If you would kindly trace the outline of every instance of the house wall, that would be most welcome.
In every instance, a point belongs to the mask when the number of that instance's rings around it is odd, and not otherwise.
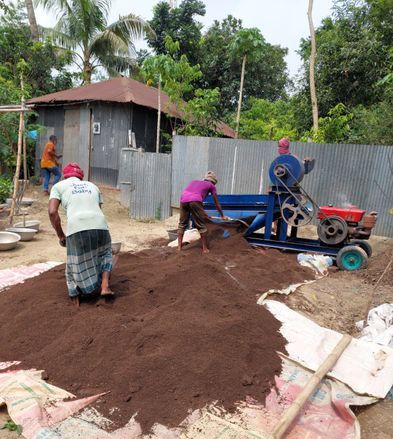
[[[38,122],[45,128],[38,139],[36,151],[36,174],[40,172],[39,162],[45,145],[50,135],[55,134],[58,138],[58,153],[64,155],[60,163],[78,162],[90,180],[95,182],[113,187],[118,187],[119,165],[121,158],[121,149],[129,146],[129,130],[133,131],[135,135],[137,148],[142,148],[147,152],[154,152],[156,147],[156,133],[157,111],[132,104],[124,104],[96,102],[71,105],[45,106],[38,107],[39,118]],[[170,127],[167,119],[163,114],[161,127],[170,133]],[[98,122],[100,126],[100,132],[96,134],[92,133],[93,122]]]
[[[89,121],[90,109],[86,103],[81,105],[55,106],[40,107],[38,111],[38,122],[43,128],[39,136],[36,147],[36,162],[35,171],[38,176],[40,172],[40,161],[45,145],[48,141],[50,136],[54,134],[58,137],[57,153],[63,156],[59,161],[60,167],[70,162],[77,162],[88,176],[89,169],[88,162],[89,147],[88,142]]]

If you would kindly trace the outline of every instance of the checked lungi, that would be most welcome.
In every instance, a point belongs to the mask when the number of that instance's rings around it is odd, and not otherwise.
[[[88,295],[94,293],[100,288],[102,279],[102,272],[112,272],[112,259],[111,238],[108,230],[85,230],[71,235],[66,238],[67,255],[66,274],[66,279],[69,297],[74,297],[80,295]]]

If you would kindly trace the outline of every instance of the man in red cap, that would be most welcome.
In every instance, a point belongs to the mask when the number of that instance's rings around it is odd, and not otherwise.
[[[91,182],[83,181],[84,173],[77,163],[70,163],[64,167],[63,172],[64,180],[53,186],[50,195],[48,211],[51,223],[57,234],[60,245],[67,248],[66,280],[69,295],[74,303],[79,306],[79,296],[88,296],[98,291],[101,296],[112,296],[113,292],[109,289],[109,279],[112,268],[112,258],[111,239],[105,217],[101,209],[102,197],[98,188]],[[58,210],[61,203],[67,215],[67,230],[64,234]]]
[[[289,148],[290,144],[290,142],[288,138],[284,137],[278,141],[278,151],[279,155],[290,154]]]

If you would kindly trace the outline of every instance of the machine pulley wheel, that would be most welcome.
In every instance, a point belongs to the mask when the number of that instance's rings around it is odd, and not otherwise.
[[[343,242],[347,237],[348,231],[348,227],[346,221],[340,217],[332,215],[327,217],[323,218],[318,225],[317,231],[320,240],[326,244],[333,245],[339,244]]]
[[[363,249],[356,245],[350,245],[342,248],[338,253],[336,258],[336,262],[338,267],[343,270],[347,270],[352,271],[364,268],[368,265],[368,258],[366,253]]]
[[[282,217],[286,223],[292,226],[299,227],[304,226],[310,223],[313,219],[315,210],[312,202],[305,196],[300,194],[296,194],[296,197],[292,195],[286,198],[281,206],[281,213]]]

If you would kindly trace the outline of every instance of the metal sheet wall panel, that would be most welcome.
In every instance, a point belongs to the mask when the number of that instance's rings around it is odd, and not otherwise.
[[[172,154],[173,167],[172,170],[172,188],[171,199],[174,207],[178,207],[179,205],[180,194],[182,190],[191,180],[202,178],[209,169],[209,138],[197,137],[193,137],[175,136],[173,141]]]
[[[121,159],[119,172],[120,202],[128,208],[131,217],[137,219],[167,219],[171,214],[170,200],[171,196],[171,156],[166,154],[147,153],[136,151],[130,148],[123,148],[121,151]]]
[[[64,164],[79,162],[79,152],[80,144],[79,146],[80,134],[80,107],[65,110],[64,133],[63,160]]]
[[[171,156],[166,154],[147,153],[139,152],[130,152],[131,156],[130,197],[130,217],[137,219],[146,219],[150,218],[161,219],[165,219],[169,217],[171,213],[170,203],[171,191]]]
[[[114,187],[118,187],[118,180],[119,160],[121,148],[128,146],[128,132],[131,122],[131,106],[116,104],[95,103],[92,105],[93,113],[93,120],[100,123],[100,134],[93,134],[92,139],[91,166],[91,179],[96,182]]]
[[[323,144],[291,142],[291,153],[303,158],[307,157],[316,158],[315,169],[303,179],[302,185],[312,198],[321,206],[330,203],[342,206],[354,204],[368,211],[379,211],[379,217],[374,233],[384,236],[393,236],[393,216],[388,212],[393,206],[393,147],[376,145]],[[219,182],[217,186],[219,193],[265,193],[269,185],[268,171],[271,163],[277,154],[277,141],[257,141],[175,136],[173,143],[173,160],[171,205],[178,207],[181,189],[192,179],[201,177],[208,168],[217,171]]]
[[[119,173],[118,183],[120,190],[120,203],[128,209],[130,205],[131,191],[132,186],[131,177],[132,170],[131,166],[132,154],[133,150],[130,148],[122,148],[120,156]]]

